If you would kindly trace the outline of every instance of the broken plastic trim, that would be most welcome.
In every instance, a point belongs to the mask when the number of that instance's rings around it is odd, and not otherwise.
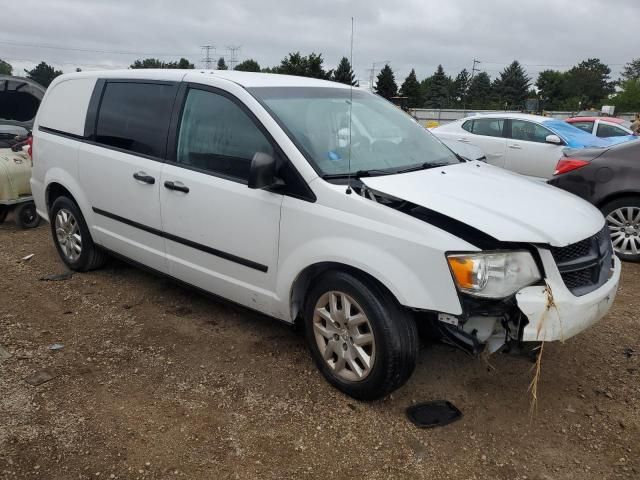
[[[437,400],[414,405],[406,409],[406,414],[409,420],[415,425],[420,428],[430,428],[447,425],[462,418],[463,414],[457,407],[450,402],[445,400]]]

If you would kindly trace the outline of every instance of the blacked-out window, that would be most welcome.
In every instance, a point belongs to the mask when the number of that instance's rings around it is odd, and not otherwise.
[[[123,149],[131,152],[163,158],[166,150],[167,134],[176,90],[176,86],[152,83],[107,82],[98,114],[96,134],[96,141],[102,144]]]
[[[192,89],[188,93],[180,126],[177,153],[177,163],[190,166],[213,173],[218,173],[244,181],[248,179],[251,162],[254,155],[258,152],[274,155],[273,146],[252,120],[238,105],[225,96],[204,90]]]

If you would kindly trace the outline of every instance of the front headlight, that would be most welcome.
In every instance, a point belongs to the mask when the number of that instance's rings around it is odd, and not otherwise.
[[[536,282],[541,279],[541,274],[531,254],[526,251],[513,251],[509,252],[483,252],[463,254],[448,254],[447,258],[451,271],[457,286],[462,292],[478,297],[491,298],[502,298],[510,296],[519,290]]]

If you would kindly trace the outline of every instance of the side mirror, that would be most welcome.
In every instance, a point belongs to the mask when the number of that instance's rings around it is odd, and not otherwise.
[[[563,143],[562,139],[558,136],[553,134],[551,135],[546,136],[545,140],[548,144],[549,143],[557,145],[562,145]]]
[[[274,157],[268,154],[261,152],[257,152],[252,159],[248,181],[248,187],[252,189],[263,189],[272,186],[276,180],[275,176],[276,164]]]

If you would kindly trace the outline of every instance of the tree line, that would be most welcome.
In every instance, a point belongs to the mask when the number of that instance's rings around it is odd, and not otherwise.
[[[605,104],[614,104],[619,111],[640,111],[640,57],[626,64],[618,81],[611,80],[611,69],[596,57],[579,63],[567,71],[549,70],[541,71],[534,82],[516,59],[493,79],[484,70],[472,76],[467,69],[463,69],[455,77],[448,75],[440,64],[432,75],[419,80],[414,68],[399,86],[390,65],[385,65],[376,76],[374,91],[387,99],[401,97],[402,103],[410,108],[456,108],[479,109],[524,109],[526,100],[539,100],[539,109],[552,110],[570,110],[598,108]],[[325,69],[323,54],[292,52],[282,59],[279,65],[263,68],[255,59],[247,59],[237,64],[233,70],[241,71],[285,74],[330,80],[356,86],[358,82],[348,58],[342,57],[335,69]],[[129,66],[133,69],[148,68],[194,69],[195,65],[185,58],[174,61],[147,58],[137,60]],[[43,61],[31,70],[25,70],[26,76],[47,87],[61,72]],[[12,74],[11,64],[0,60],[0,74]],[[229,69],[223,56],[217,60],[217,70]]]

